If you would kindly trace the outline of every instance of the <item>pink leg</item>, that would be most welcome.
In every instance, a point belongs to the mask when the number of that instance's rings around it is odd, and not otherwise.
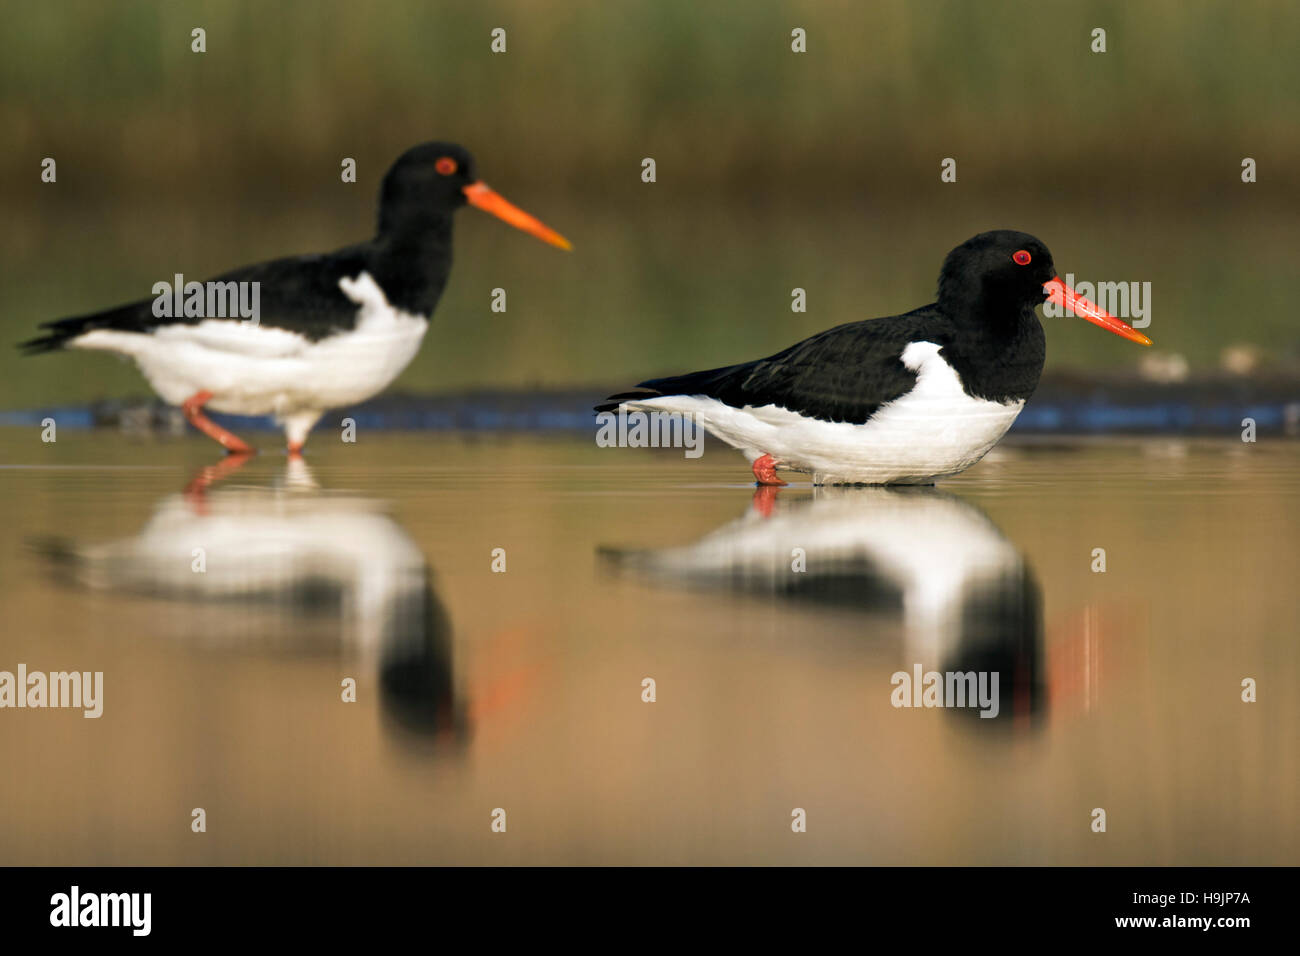
[[[784,486],[788,483],[776,476],[775,469],[777,462],[770,454],[764,454],[752,462],[751,468],[758,484],[765,485]]]
[[[218,442],[231,454],[251,454],[254,449],[230,432],[208,419],[202,412],[203,407],[212,397],[212,392],[200,391],[182,403],[182,409],[188,421],[195,427]]]

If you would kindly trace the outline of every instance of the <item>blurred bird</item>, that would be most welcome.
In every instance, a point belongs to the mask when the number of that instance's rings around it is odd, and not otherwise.
[[[227,283],[256,283],[259,314],[252,318],[157,314],[156,297],[97,313],[45,323],[44,334],[20,345],[29,355],[66,348],[112,351],[133,358],[156,392],[167,402],[181,407],[189,421],[232,453],[248,454],[253,448],[205,416],[204,408],[236,415],[273,415],[285,431],[290,454],[299,454],[309,432],[326,409],[362,402],[387,387],[416,355],[449,275],[452,259],[453,212],[469,203],[552,245],[569,250],[568,240],[511,204],[479,180],[474,159],[462,146],[444,142],[431,142],[407,150],[382,179],[376,237],[329,253],[282,258],[230,271],[212,280],[224,292]]]

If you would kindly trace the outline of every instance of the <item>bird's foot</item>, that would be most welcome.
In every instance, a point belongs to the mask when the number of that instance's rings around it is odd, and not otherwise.
[[[303,450],[305,443],[300,441],[296,442],[291,441],[287,445],[287,453],[289,458],[293,460],[301,460],[303,457]]]
[[[778,477],[775,470],[777,462],[770,454],[764,454],[753,461],[751,467],[758,485],[784,486],[788,483]]]

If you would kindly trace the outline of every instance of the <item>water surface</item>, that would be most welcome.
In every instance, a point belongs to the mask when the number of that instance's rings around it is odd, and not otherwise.
[[[130,444],[110,431],[71,432],[43,446],[34,429],[0,429],[0,669],[103,671],[104,716],[90,720],[73,710],[0,710],[0,858],[9,863],[967,863],[1295,863],[1297,785],[1298,445],[1284,442],[1008,440],[975,469],[932,490],[787,488],[756,496],[742,458],[712,445],[694,462],[670,451],[599,449],[580,439],[370,433],[348,446],[317,433],[305,466],[271,451],[234,470],[201,438]],[[1000,675],[998,716],[958,708],[894,708],[892,674],[922,669]],[[1258,703],[1240,701],[1245,677],[1258,680]],[[207,810],[207,833],[190,832],[194,807]],[[791,833],[793,809],[807,811],[807,833]],[[357,703],[341,702],[341,681],[356,680]],[[1096,807],[1107,810],[1107,833],[1090,830]],[[491,832],[493,809],[506,810],[507,832]],[[656,702],[642,701],[644,678],[655,680]]]

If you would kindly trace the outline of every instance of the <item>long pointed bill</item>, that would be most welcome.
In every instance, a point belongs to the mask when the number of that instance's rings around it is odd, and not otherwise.
[[[548,227],[532,216],[510,203],[482,182],[476,182],[466,186],[463,190],[470,204],[499,218],[507,223],[548,243],[566,250],[572,249],[571,243],[561,235]]]
[[[1078,293],[1059,278],[1054,278],[1043,286],[1047,300],[1070,311],[1092,323],[1130,340],[1146,346],[1151,346],[1153,341]]]

